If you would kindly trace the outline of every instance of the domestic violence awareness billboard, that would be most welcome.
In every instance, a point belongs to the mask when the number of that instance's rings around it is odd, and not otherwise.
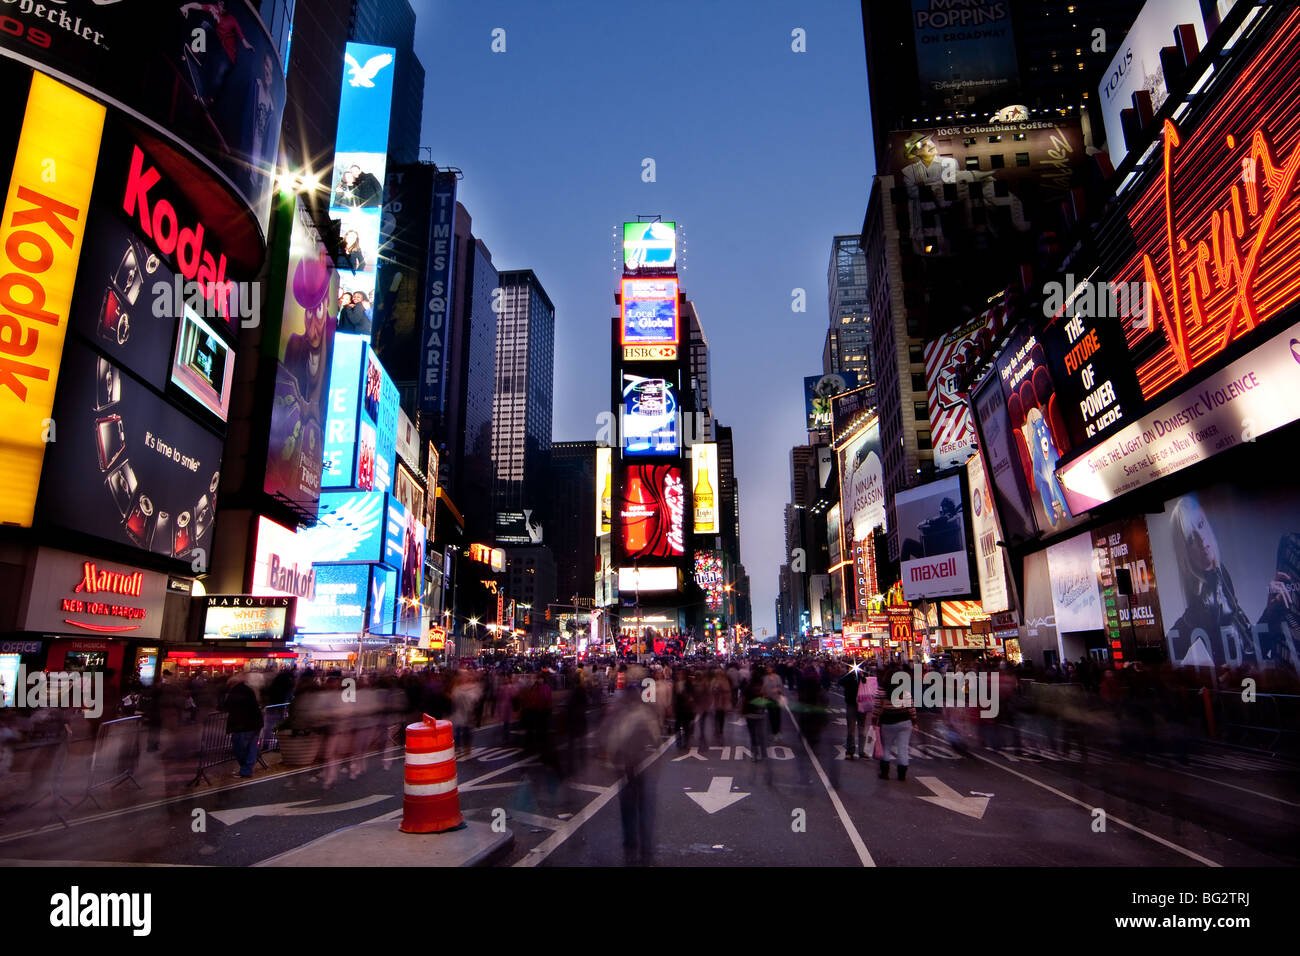
[[[50,442],[37,512],[38,521],[70,528],[189,563],[201,548],[209,555],[222,456],[222,440],[218,435],[168,403],[150,387],[87,346],[71,341],[65,350],[59,395],[53,415],[59,426],[58,440]]]
[[[277,366],[264,490],[272,496],[289,501],[301,511],[314,513],[320,495],[327,391],[337,317],[335,313],[337,280],[331,260],[315,233],[304,221],[305,209],[298,202],[294,214],[283,312],[277,354]]]
[[[928,341],[924,348],[927,390],[927,401],[936,469],[943,470],[965,463],[976,444],[975,428],[969,412],[969,395],[977,372],[992,356],[995,343],[999,341],[1005,324],[1006,305],[998,304],[969,322],[934,340]]]
[[[1060,483],[1070,510],[1079,511],[1096,506],[1288,424],[1300,416],[1300,322],[1234,362],[1205,378],[1059,468]]]
[[[673,465],[633,465],[626,469],[618,505],[623,563],[648,558],[676,558],[684,555],[685,514],[685,490],[680,467]]]
[[[1023,330],[1011,338],[997,360],[997,369],[1005,400],[1005,414],[1015,455],[1038,529],[1045,533],[1063,530],[1077,522],[1056,475],[1057,461],[1072,447],[1059,405],[1044,349],[1037,336],[1028,330]]]
[[[1164,627],[1170,661],[1179,666],[1245,666],[1257,668],[1257,674],[1277,671],[1289,680],[1297,676],[1297,643],[1300,639],[1300,498],[1292,481],[1245,476],[1238,483],[1214,486],[1166,501],[1163,513],[1147,516],[1150,547],[1159,584],[1160,621]]]
[[[9,293],[0,324],[0,456],[0,522],[30,527],[47,447],[52,447],[46,431],[54,402],[79,257],[105,117],[104,108],[71,89],[38,73],[33,74],[0,222],[0,264]],[[51,165],[64,172],[51,180],[46,174]]]
[[[1001,103],[1014,92],[1019,77],[1010,0],[966,0],[957,4],[951,0],[911,0],[913,26],[922,103],[928,108],[968,108],[974,104]]]
[[[970,595],[971,591],[962,484],[959,476],[952,476],[941,480],[898,492],[895,497],[895,516],[900,543],[900,566],[904,599],[909,601],[926,598]]]
[[[1289,311],[1300,299],[1300,188],[1300,130],[1295,121],[1300,102],[1300,9],[1293,9],[1273,29],[1230,81],[1214,92],[1214,104],[1193,124],[1165,120],[1159,142],[1162,170],[1124,204],[1128,236],[1102,247],[1114,256],[1101,264],[1111,281],[1125,286],[1144,282],[1150,287],[1151,313],[1134,309],[1121,318],[1143,399],[1152,400],[1197,368],[1214,365],[1227,347],[1244,336],[1267,337],[1269,322]]]
[[[260,227],[266,225],[285,96],[285,68],[270,34],[249,0],[225,0],[213,3],[154,0],[148,4],[94,0],[56,0],[46,3],[23,1],[3,4],[4,24],[0,32],[0,54],[18,59],[127,112],[200,161],[208,175],[224,183],[253,213]]]

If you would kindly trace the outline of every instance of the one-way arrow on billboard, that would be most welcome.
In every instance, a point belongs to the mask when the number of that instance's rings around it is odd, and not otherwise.
[[[935,795],[919,797],[923,800],[977,819],[982,819],[989,803],[989,796],[963,796],[935,777],[917,777],[918,781],[931,791]]]
[[[260,816],[292,816],[315,815],[362,808],[392,798],[392,794],[373,795],[344,803],[330,804],[313,807],[305,806],[315,801],[309,800],[235,808],[209,812],[210,816],[227,826],[236,824],[250,818]]]
[[[706,792],[688,792],[687,795],[709,814],[713,814],[729,806],[750,795],[745,792],[731,792],[733,777],[713,777]]]

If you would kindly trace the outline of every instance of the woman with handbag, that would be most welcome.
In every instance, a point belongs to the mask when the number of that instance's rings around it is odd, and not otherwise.
[[[917,722],[917,716],[910,690],[910,678],[902,668],[896,665],[888,669],[877,693],[874,714],[874,722],[878,727],[880,739],[880,750],[878,755],[880,762],[880,779],[888,779],[891,756],[897,762],[897,780],[906,780],[907,767],[910,761],[909,748],[911,733]],[[904,679],[900,684],[893,679],[896,673],[903,673]]]

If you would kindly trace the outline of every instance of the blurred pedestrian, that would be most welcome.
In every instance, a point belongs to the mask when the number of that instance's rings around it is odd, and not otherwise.
[[[255,693],[247,683],[246,675],[241,671],[231,676],[228,682],[224,708],[227,714],[226,731],[231,737],[232,749],[239,767],[235,775],[246,778],[253,776],[255,762],[258,755],[258,738],[263,726],[263,715]]]
[[[911,733],[917,722],[917,716],[909,686],[910,678],[898,685],[892,679],[896,673],[907,674],[900,666],[893,665],[888,670],[877,694],[874,712],[874,720],[879,729],[882,750],[879,777],[888,780],[891,758],[897,762],[897,778],[904,781],[910,760],[909,749]]]
[[[632,668],[627,686],[617,694],[602,728],[602,750],[623,779],[623,788],[619,791],[625,865],[653,865],[653,790],[649,776],[653,761],[647,759],[658,742],[661,725],[656,707],[643,698],[640,684],[641,668]]]

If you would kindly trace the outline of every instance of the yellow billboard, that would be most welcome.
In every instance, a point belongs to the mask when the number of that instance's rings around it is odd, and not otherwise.
[[[597,447],[596,452],[596,477],[595,486],[597,491],[596,510],[596,522],[598,536],[608,534],[611,530],[613,489],[612,484],[612,447]]]
[[[51,413],[105,116],[105,107],[36,71],[33,78],[0,225],[0,419],[5,426],[0,437],[0,459],[5,463],[0,481],[0,522],[31,526],[46,444],[56,438]]]
[[[691,445],[694,530],[695,534],[715,534],[719,532],[718,515],[718,497],[719,481],[716,443],[695,443]]]

